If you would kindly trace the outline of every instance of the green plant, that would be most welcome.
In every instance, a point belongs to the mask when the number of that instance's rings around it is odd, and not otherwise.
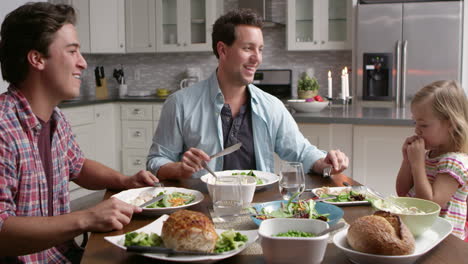
[[[319,90],[319,85],[317,79],[313,77],[312,78],[307,75],[308,74],[304,72],[298,82],[298,90],[306,91],[310,91]]]

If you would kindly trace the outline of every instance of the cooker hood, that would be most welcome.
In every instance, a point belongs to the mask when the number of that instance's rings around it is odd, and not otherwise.
[[[255,11],[262,16],[264,22],[264,26],[269,27],[281,24],[285,25],[286,11],[285,1],[273,0],[238,0],[238,8],[249,8]]]

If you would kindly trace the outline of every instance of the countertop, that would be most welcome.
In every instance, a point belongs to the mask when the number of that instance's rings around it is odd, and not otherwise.
[[[292,114],[297,123],[348,124],[403,126],[413,126],[413,122],[411,118],[411,113],[408,106],[405,108],[395,108],[391,103],[385,102],[358,102],[348,105],[332,105],[317,113],[297,113],[292,110]],[[72,100],[62,102],[58,107],[62,108],[91,105],[104,103],[117,102],[164,103],[165,98],[156,96],[146,96],[144,97],[121,97],[104,99],[88,98],[83,98]]]

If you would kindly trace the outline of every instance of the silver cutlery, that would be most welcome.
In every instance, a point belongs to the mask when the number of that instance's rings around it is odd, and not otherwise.
[[[242,145],[242,143],[238,143],[236,144],[231,146],[209,157],[212,159],[220,157],[231,153],[238,150]],[[212,170],[211,169],[205,161],[202,161],[202,167],[206,170],[212,175],[216,178],[218,178],[217,177],[214,171]]]
[[[165,194],[161,194],[157,196],[146,202],[139,206],[139,207],[143,208],[149,205],[159,201],[162,199],[163,199],[164,195]]]
[[[342,222],[335,224],[335,225],[328,228],[317,234],[316,235],[317,237],[320,236],[324,235],[328,233],[339,229],[344,227],[345,225],[345,223],[343,222]]]
[[[325,178],[329,177],[331,176],[332,166],[328,166],[330,167],[325,167],[323,170],[322,176]]]
[[[164,184],[160,182],[154,182],[153,185],[155,187],[164,187]]]

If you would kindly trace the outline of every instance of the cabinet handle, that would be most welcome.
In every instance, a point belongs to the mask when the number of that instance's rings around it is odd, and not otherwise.
[[[148,47],[152,47],[152,44],[149,44]]]
[[[136,131],[135,134],[136,137],[139,137],[143,134],[139,131]]]
[[[140,159],[136,159],[138,160],[135,160],[134,165],[141,165],[142,163]]]
[[[123,44],[120,44],[120,48],[123,48]]]
[[[177,43],[177,46],[181,46],[180,43]]]
[[[325,40],[324,42],[322,39],[321,44],[325,44]]]
[[[100,113],[96,113],[96,117],[99,118],[100,117]]]
[[[184,43],[183,46],[187,46],[187,43]]]
[[[317,41],[313,41],[313,44],[317,44]]]
[[[137,109],[134,109],[133,113],[134,111],[134,114],[139,115],[141,113],[141,109],[135,108]]]

